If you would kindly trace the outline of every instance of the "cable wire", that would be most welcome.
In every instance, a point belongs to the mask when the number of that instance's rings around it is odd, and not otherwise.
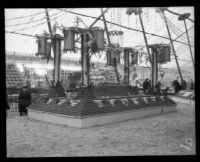
[[[28,27],[17,30],[13,31],[8,31],[11,32],[22,31],[33,28],[34,27],[40,26],[44,24],[46,24],[46,22],[42,22],[44,23],[39,23],[35,25]],[[51,18],[51,21],[57,19],[59,17],[65,15],[63,14],[67,14],[65,13],[62,14],[57,16],[53,18]]]
[[[171,22],[170,21],[168,18],[166,18],[168,22],[168,25],[172,27],[171,28],[177,36],[181,34],[182,33],[184,33]],[[182,37],[183,39],[182,40],[186,39],[184,40],[187,41],[188,41],[186,36],[183,35]],[[193,39],[190,35],[189,37]],[[179,34],[176,34],[177,33]],[[193,43],[193,42],[192,41],[192,43]]]
[[[177,31],[174,29],[174,25],[170,22],[169,21],[166,17],[166,20],[170,29],[178,36],[180,35],[179,31],[177,35]],[[160,13],[160,15],[163,20],[164,22],[165,20],[163,14]],[[184,39],[182,38],[179,39],[183,39],[182,40],[187,42],[187,38]],[[181,32],[183,33],[182,30]],[[185,41],[185,39],[186,39],[186,40]]]
[[[6,19],[7,21],[12,20],[19,19],[27,17],[35,16],[41,14],[45,13],[43,12],[44,11],[33,14],[25,16],[18,17]],[[53,9],[48,9],[51,10]]]
[[[40,19],[35,20],[30,22],[31,21],[28,22],[16,24],[6,26],[6,27],[10,27],[23,25],[32,23],[40,21],[46,19],[46,16],[45,16]],[[53,14],[49,16],[53,16],[57,15],[63,11],[59,11],[61,12],[58,12],[54,14]]]

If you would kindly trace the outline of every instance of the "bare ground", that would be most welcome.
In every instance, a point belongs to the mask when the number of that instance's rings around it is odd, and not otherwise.
[[[180,102],[177,106],[177,111],[160,115],[152,116],[140,119],[130,120],[123,122],[101,126],[92,127],[83,129],[75,128],[38,121],[29,118],[25,116],[22,117],[14,115],[10,113],[7,119],[7,157],[45,157],[90,156],[111,156],[154,155],[188,155],[195,154],[196,147],[195,134],[195,106],[182,104]],[[192,143],[186,143],[188,138],[192,138]]]

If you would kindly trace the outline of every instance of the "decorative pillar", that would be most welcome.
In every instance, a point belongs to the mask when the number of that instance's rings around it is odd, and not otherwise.
[[[88,86],[89,84],[89,48],[86,44],[89,40],[89,35],[87,34],[81,34],[81,55],[82,71],[82,85],[84,86]]]
[[[126,84],[129,84],[129,51],[130,49],[129,48],[125,48],[124,51],[124,80]]]
[[[151,80],[151,86],[154,87],[155,87],[157,82],[158,76],[158,66],[157,57],[158,51],[158,47],[154,47],[156,48],[152,48],[152,65]]]
[[[53,38],[54,40],[55,53],[54,58],[55,56],[54,60],[54,64],[53,79],[55,84],[59,81],[61,81],[61,74],[60,76],[61,71],[60,67],[61,63],[61,42],[63,38],[60,35],[56,34],[56,36],[55,34]]]

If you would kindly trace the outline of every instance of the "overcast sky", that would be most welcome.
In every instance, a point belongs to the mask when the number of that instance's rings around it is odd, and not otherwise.
[[[46,22],[44,9],[40,8],[36,9],[23,9],[18,8],[14,9],[5,9],[5,31],[12,31],[20,33],[34,35],[41,34],[45,31],[49,32],[48,31],[48,27]],[[37,53],[37,48],[36,39],[32,37],[29,37],[15,34],[5,33],[6,37],[6,51],[11,51],[27,53]],[[144,7],[142,17],[146,33],[147,32],[152,33],[164,36],[169,38],[165,24],[163,20],[159,14],[155,12],[155,8],[148,8]],[[54,8],[55,9],[49,9],[49,13],[52,27],[57,21],[57,25],[62,25],[66,27],[76,26],[75,20],[77,16],[82,19],[84,23],[79,23],[80,27],[85,27],[84,24],[88,27],[93,23],[94,19],[73,14],[64,12]],[[138,16],[133,14],[130,16],[126,15],[126,8],[110,8],[106,14],[105,13],[106,20],[126,26],[135,29],[141,30],[141,28]],[[120,41],[122,47],[131,47],[145,45],[144,38],[142,33],[109,24],[108,25],[108,31],[115,30],[122,30],[124,33],[123,37],[119,38],[112,38],[111,41]],[[179,43],[175,42],[174,44],[179,60],[180,66],[188,67],[192,67],[192,62],[181,61],[186,60],[191,61],[189,46]],[[170,13],[166,11],[165,13],[167,18],[175,25],[175,28],[171,29],[171,33],[173,40],[180,34],[185,31],[184,22],[178,20],[178,16]],[[67,10],[83,14],[92,16],[97,17],[101,14],[100,8],[67,8]],[[191,14],[190,18],[194,20],[194,7],[169,7],[168,9],[181,14],[187,12]],[[147,34],[148,44],[163,43],[170,43],[169,40],[149,35]],[[80,53],[75,54],[69,52],[61,56],[67,58],[73,58],[75,59],[80,58]],[[194,55],[194,27],[189,32],[193,55]],[[177,67],[172,55],[172,61],[169,63],[163,65],[162,67]],[[187,37],[185,33],[184,35],[177,40],[182,42],[187,43]],[[104,25],[102,21],[98,21],[94,26],[104,28]],[[186,19],[187,28],[193,27],[194,23]],[[93,60],[106,61],[101,58],[93,58]],[[62,34],[61,30],[57,30],[57,33]],[[140,64],[145,66],[145,64]],[[37,15],[33,15],[37,13]]]

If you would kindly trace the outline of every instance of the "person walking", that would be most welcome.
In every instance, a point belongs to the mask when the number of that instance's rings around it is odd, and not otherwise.
[[[31,103],[31,93],[29,91],[27,86],[24,86],[22,89],[22,90],[19,95],[19,113],[21,117],[23,114],[27,115],[27,108]]]

